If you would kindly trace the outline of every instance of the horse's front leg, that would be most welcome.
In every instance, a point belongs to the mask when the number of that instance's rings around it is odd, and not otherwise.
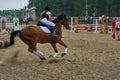
[[[61,57],[64,57],[68,52],[68,48],[66,44],[65,44],[61,39],[58,43],[63,46],[65,47],[64,50],[64,51],[61,55]]]
[[[57,44],[52,44],[51,42],[51,46],[52,46],[54,50],[54,54],[52,55],[49,56],[51,57],[57,57],[58,55],[58,51],[56,45]]]

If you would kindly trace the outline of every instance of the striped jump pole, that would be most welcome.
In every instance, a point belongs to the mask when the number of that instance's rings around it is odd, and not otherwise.
[[[0,24],[0,33],[2,34],[6,33],[6,18],[4,16],[2,19],[1,17]]]

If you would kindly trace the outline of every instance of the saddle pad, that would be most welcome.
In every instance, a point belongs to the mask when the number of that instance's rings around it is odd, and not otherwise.
[[[47,33],[51,33],[49,29],[47,27],[43,26],[39,26],[43,31]]]

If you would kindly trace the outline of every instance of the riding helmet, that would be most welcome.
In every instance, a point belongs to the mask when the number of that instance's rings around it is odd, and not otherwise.
[[[48,6],[47,6],[43,9],[49,11],[52,9]]]

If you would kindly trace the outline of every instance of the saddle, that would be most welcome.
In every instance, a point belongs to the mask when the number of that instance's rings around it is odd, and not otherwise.
[[[54,32],[56,28],[55,28],[51,26],[49,26],[45,24],[40,21],[38,21],[37,26],[41,26],[49,28],[47,29],[50,30],[52,38],[53,37],[55,37],[56,36]]]

